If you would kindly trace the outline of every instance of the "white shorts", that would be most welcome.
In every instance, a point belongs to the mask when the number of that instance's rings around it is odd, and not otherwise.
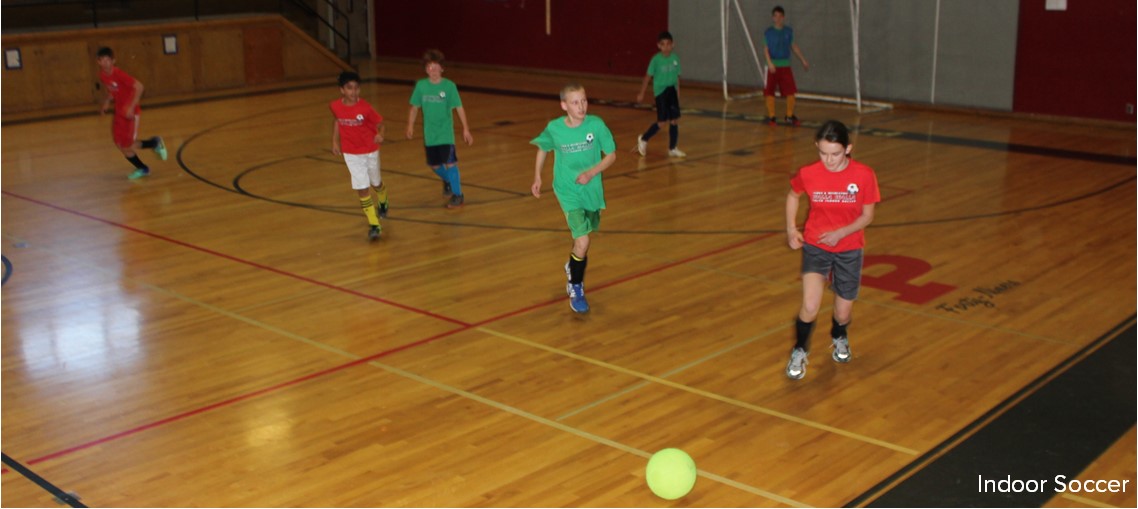
[[[344,153],[343,156],[351,176],[351,184],[353,189],[358,190],[368,189],[370,187],[378,187],[381,183],[380,173],[379,150],[368,154],[350,154]]]

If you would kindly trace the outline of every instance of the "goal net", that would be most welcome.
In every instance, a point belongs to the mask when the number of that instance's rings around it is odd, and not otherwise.
[[[806,27],[813,30],[812,40],[823,41],[828,52],[845,52],[837,55],[829,54],[827,62],[842,62],[841,66],[811,65],[810,78],[819,78],[826,83],[823,90],[812,93],[798,91],[797,98],[851,105],[863,113],[889,109],[893,106],[888,103],[862,100],[861,94],[859,38],[860,0],[849,0],[849,8],[834,8],[842,2],[809,2],[819,12],[810,12],[803,3],[795,7],[794,20],[822,20]],[[763,28],[757,28],[760,24],[749,21],[739,0],[720,0],[720,20],[723,75],[722,82],[724,99],[730,101],[761,97],[767,75],[764,53]],[[837,14],[848,18],[848,34],[845,26],[837,26],[834,19]],[[796,71],[799,88],[803,88],[804,77]],[[796,29],[796,40],[804,32]],[[838,36],[842,40],[830,40]]]

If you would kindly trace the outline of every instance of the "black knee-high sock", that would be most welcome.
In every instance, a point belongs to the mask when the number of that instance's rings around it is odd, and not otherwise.
[[[803,322],[800,318],[796,318],[796,341],[795,348],[800,348],[808,352],[810,339],[815,322]]]
[[[579,258],[574,254],[571,253],[569,261],[570,273],[570,284],[582,284],[584,279],[587,262],[587,256],[583,258]]]
[[[157,147],[158,143],[158,137],[152,137],[151,139],[145,140],[141,142],[141,148],[146,149],[153,149]]]
[[[133,164],[137,169],[145,170],[149,170],[148,166],[143,163],[136,154],[136,155],[127,158],[127,160]]]
[[[653,123],[643,134],[640,139],[647,141],[659,131],[659,127],[657,123]]]
[[[831,338],[839,338],[846,337],[847,333],[846,329],[849,324],[849,321],[845,324],[839,324],[836,319],[832,318]]]
[[[678,143],[678,125],[672,123],[669,127],[669,149],[675,149]]]

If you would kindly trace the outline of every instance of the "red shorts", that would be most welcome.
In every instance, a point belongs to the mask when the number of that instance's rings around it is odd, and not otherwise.
[[[766,84],[764,90],[764,96],[774,96],[777,88],[783,97],[795,95],[797,91],[792,69],[789,65],[786,67],[777,67],[776,72],[772,73],[768,72]]]
[[[128,119],[116,113],[112,125],[112,132],[114,143],[120,148],[127,148],[132,146],[137,139],[138,127],[140,115],[136,113],[134,119]]]

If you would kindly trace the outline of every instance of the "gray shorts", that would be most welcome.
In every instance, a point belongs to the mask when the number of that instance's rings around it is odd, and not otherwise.
[[[804,244],[802,259],[802,273],[817,273],[827,277],[831,282],[831,286],[835,294],[844,299],[852,301],[857,298],[860,287],[861,271],[863,264],[863,249],[858,249],[836,253],[830,252],[809,244]]]

